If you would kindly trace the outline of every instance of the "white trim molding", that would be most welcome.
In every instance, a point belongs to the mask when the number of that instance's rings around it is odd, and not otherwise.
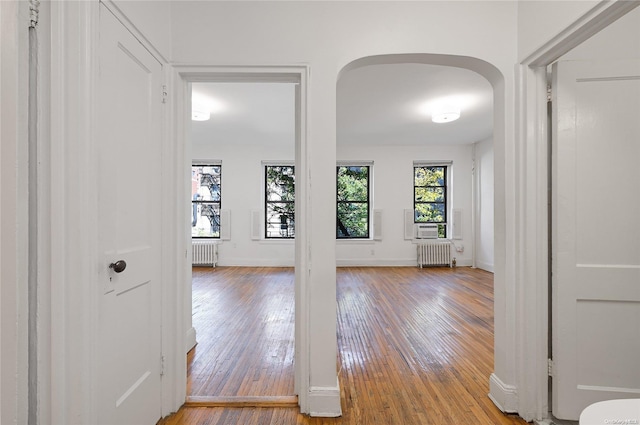
[[[191,165],[190,150],[187,131],[189,115],[190,84],[196,82],[287,82],[296,83],[296,161],[278,161],[278,166],[288,162],[296,166],[296,186],[303,189],[296,192],[296,222],[298,230],[295,240],[295,309],[296,313],[295,338],[295,391],[298,395],[301,413],[313,414],[317,412],[326,416],[335,416],[336,396],[339,413],[340,397],[339,388],[311,390],[311,368],[309,319],[311,302],[307,283],[310,275],[310,236],[309,227],[311,211],[309,207],[311,188],[309,177],[309,159],[307,117],[308,89],[310,69],[307,65],[259,66],[227,66],[199,64],[173,64],[175,88],[175,134],[178,146],[184,147],[176,157],[175,165],[179,170]],[[183,301],[191,298],[191,266],[185,261],[181,265],[181,280],[185,280]],[[189,321],[191,316],[189,303],[185,301],[185,313],[177,318],[178,326],[187,329],[191,326]],[[189,189],[186,184],[180,187],[177,199],[189,199]],[[179,232],[187,233],[188,229],[183,227],[184,220],[179,218],[176,225]],[[180,390],[186,397],[186,388],[181,381],[176,383]],[[171,359],[179,363],[174,366],[184,368],[184,359]],[[270,162],[262,162],[263,166]]]
[[[310,387],[308,392],[309,414],[314,417],[338,417],[342,415],[339,381],[337,381],[335,387],[324,387],[314,386]]]
[[[43,275],[41,280],[50,282],[49,298],[41,297],[40,303],[50,306],[51,325],[50,361],[43,364],[42,373],[52,377],[48,395],[39,390],[40,396],[50,398],[51,411],[39,417],[40,423],[97,423],[97,401],[95,397],[96,370],[94,361],[97,297],[90,282],[95,282],[95,267],[99,258],[96,244],[97,202],[95,191],[96,176],[94,130],[95,79],[97,68],[95,53],[98,39],[99,2],[51,2],[51,91],[49,108],[51,127],[50,157],[41,160],[50,162],[50,176],[41,182],[51,194],[50,219],[50,245],[42,248],[42,257],[49,257],[51,266],[50,275]]]
[[[197,342],[196,335],[196,331],[194,327],[193,326],[187,330],[185,339],[186,343],[185,352],[188,352],[196,346]]]
[[[416,267],[416,258],[396,259],[382,259],[373,257],[375,258],[336,258],[336,267],[361,267],[359,266],[368,267]]]
[[[517,413],[518,409],[518,398],[517,387],[503,383],[493,372],[490,377],[490,392],[488,395],[493,402],[502,412],[509,413]]]

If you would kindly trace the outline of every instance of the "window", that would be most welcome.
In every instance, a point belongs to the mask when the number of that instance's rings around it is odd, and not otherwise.
[[[192,238],[220,238],[220,220],[221,198],[221,164],[193,164],[192,170]]]
[[[265,165],[265,238],[295,238],[295,175],[294,166],[286,165]]]
[[[438,234],[440,238],[446,238],[447,210],[447,175],[448,167],[443,165],[433,166],[418,166],[414,165],[414,223],[438,223]]]
[[[369,238],[370,208],[369,196],[370,166],[345,166],[337,166],[337,239],[362,238]]]

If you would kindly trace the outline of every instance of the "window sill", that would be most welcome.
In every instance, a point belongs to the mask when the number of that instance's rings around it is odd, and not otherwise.
[[[295,243],[295,238],[284,238],[282,239],[261,239],[256,241],[260,243],[260,244],[269,245],[287,245]]]
[[[424,239],[420,239],[414,238],[411,242],[415,244],[428,242],[437,243],[452,243],[453,241],[452,239],[448,238]]]
[[[339,245],[372,245],[378,242],[373,239],[369,238],[370,239],[336,239],[336,243]]]

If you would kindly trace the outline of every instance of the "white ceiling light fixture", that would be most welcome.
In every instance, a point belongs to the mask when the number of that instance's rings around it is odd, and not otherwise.
[[[210,119],[212,114],[218,113],[224,109],[223,103],[211,97],[195,91],[192,91],[192,121],[206,121]]]
[[[445,106],[438,108],[432,114],[432,122],[437,123],[446,123],[454,121],[460,118],[460,108],[452,106]]]
[[[194,121],[206,121],[210,119],[210,112],[204,109],[204,108],[193,106],[192,109],[192,115],[191,119]]]

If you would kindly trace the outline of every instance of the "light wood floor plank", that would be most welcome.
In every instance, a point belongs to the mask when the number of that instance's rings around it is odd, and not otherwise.
[[[312,418],[299,414],[297,408],[233,407],[188,407],[161,421],[162,425],[191,424],[308,424],[312,425],[445,424],[525,424],[520,418],[502,414],[487,397],[489,376],[493,370],[493,274],[468,268],[338,268],[337,277],[338,319],[338,363],[343,413],[342,418]],[[194,269],[194,324],[202,341],[189,356],[189,386],[191,395],[230,396],[293,396],[293,269],[219,268],[214,270]],[[197,326],[200,315],[208,322],[202,329]]]

